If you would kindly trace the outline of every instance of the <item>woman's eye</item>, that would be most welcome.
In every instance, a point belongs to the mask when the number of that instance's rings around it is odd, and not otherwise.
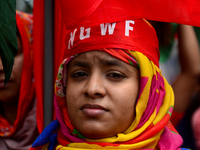
[[[116,79],[120,79],[125,78],[125,75],[118,73],[111,73],[106,76]]]
[[[76,72],[72,74],[72,77],[81,77],[88,76],[88,74],[84,72]]]

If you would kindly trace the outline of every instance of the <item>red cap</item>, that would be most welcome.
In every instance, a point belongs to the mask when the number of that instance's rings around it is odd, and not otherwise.
[[[64,0],[60,0],[61,4],[61,7],[65,23],[68,30],[68,33],[66,37],[66,41],[65,58],[79,53],[88,51],[95,50],[102,48],[115,48],[126,49],[134,51],[138,51],[142,53],[150,59],[155,65],[159,66],[159,50],[158,41],[156,33],[154,29],[146,20],[142,19],[136,18],[129,20],[124,19],[120,15],[115,13],[117,9],[120,13],[120,9],[124,9],[121,1],[114,5],[118,7],[113,9],[113,14],[112,11],[111,4],[107,1],[106,1],[98,0],[88,0],[86,4],[84,0],[77,0],[72,2]],[[128,12],[123,12],[121,14],[125,14]]]

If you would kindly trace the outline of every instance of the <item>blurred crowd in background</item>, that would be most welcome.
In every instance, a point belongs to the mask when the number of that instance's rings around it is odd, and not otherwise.
[[[27,13],[31,13],[32,15],[33,7],[33,0],[16,0],[16,9],[20,11],[26,12]]]

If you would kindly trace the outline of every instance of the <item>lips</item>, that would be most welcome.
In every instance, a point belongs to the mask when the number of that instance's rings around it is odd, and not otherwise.
[[[84,114],[90,117],[96,117],[103,114],[107,112],[109,110],[107,110],[103,107],[99,105],[95,104],[84,104],[80,109]]]

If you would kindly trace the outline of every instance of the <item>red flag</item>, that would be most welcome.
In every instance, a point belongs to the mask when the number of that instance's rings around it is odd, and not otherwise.
[[[113,22],[125,20],[130,19],[144,18],[148,20],[160,21],[165,22],[172,22],[182,24],[187,24],[195,26],[200,26],[200,1],[194,0],[166,0],[168,1],[160,0],[76,0],[74,1],[60,0],[62,11],[67,28],[69,28],[75,25],[90,25],[98,23]],[[87,17],[87,22],[86,20]]]
[[[37,109],[36,113],[37,123],[38,129],[41,134],[42,131],[44,126],[43,119],[44,121],[43,108],[44,86],[44,82],[43,84],[44,78],[43,76],[44,72],[44,0],[36,0],[35,2],[34,0],[33,19],[33,47],[34,51],[33,55],[34,71],[35,84],[36,90],[37,104],[36,109]]]
[[[108,22],[114,22],[118,21],[131,19],[144,18],[150,20],[160,21],[167,22],[173,22],[181,24],[187,24],[195,26],[200,26],[200,8],[200,1],[188,0],[170,0],[166,1],[156,0],[76,0],[72,1],[66,0],[60,0],[61,5],[62,6],[58,5],[58,0],[55,0],[55,11],[54,16],[55,22],[54,27],[54,63],[54,80],[56,76],[58,68],[63,57],[65,46],[65,37],[67,32],[62,19],[60,7],[62,8],[63,18],[68,29],[76,25],[76,27],[84,25],[88,25],[97,24]],[[34,55],[34,66],[37,102],[37,122],[40,133],[43,128],[43,89],[44,85],[43,81],[44,67],[44,26],[44,0],[39,1],[34,1],[34,8],[33,12],[34,16],[33,35],[34,43],[33,41]]]
[[[67,31],[62,17],[61,10],[60,6],[59,1],[55,0],[54,5],[55,6],[54,11],[54,84],[55,82],[58,71],[59,65],[61,64],[63,57],[65,49],[65,37],[67,33]],[[53,118],[55,119],[55,111],[53,114]]]
[[[67,33],[67,31],[62,17],[60,5],[58,1],[56,0],[55,1],[55,3],[54,7],[55,5],[54,22],[54,61],[55,59],[54,64],[54,81],[55,81],[58,71],[59,66],[61,63],[62,62],[65,48],[65,37]]]
[[[44,127],[44,40],[45,42],[44,35],[44,19],[45,21],[44,14],[44,0],[39,0],[41,1],[34,1],[33,17],[33,35],[34,43],[33,41],[34,57],[34,74],[36,91],[37,103],[37,125],[40,133],[41,133]],[[61,10],[59,2],[56,0],[55,1],[54,17],[54,28],[54,73],[52,72],[54,75],[54,81],[55,79],[57,74],[58,68],[62,60],[64,54],[65,46],[66,27],[65,27],[61,14]],[[54,87],[50,87],[50,91],[52,88]],[[55,120],[55,115],[54,118]]]

